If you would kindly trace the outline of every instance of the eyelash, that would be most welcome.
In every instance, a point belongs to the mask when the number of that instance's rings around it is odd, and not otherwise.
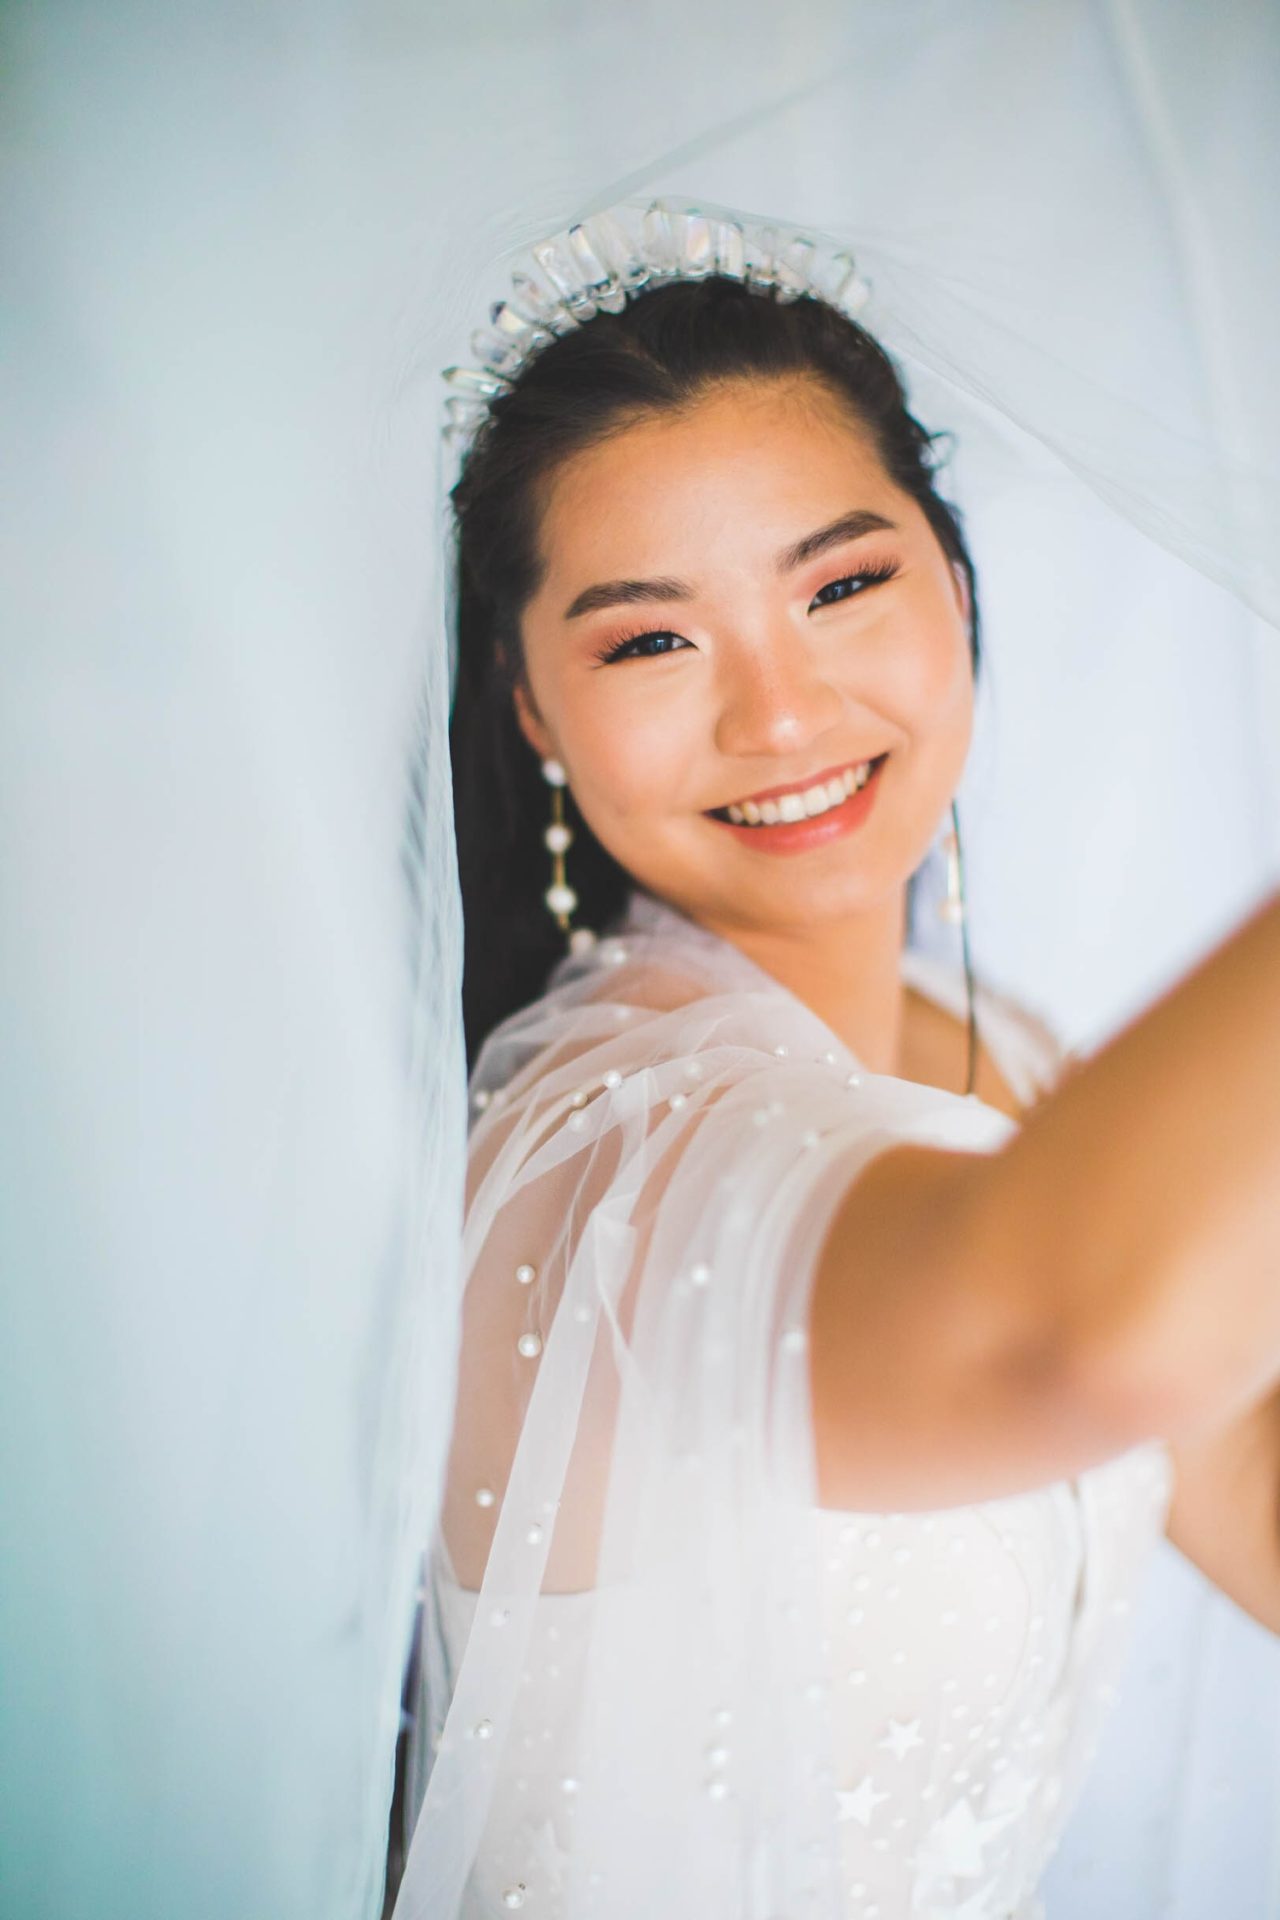
[[[644,639],[681,638],[667,630],[639,629],[632,633],[619,636],[597,652],[595,657],[604,665],[626,656],[627,651]],[[861,588],[889,580],[899,572],[897,562],[888,561],[883,563],[866,565],[854,574],[839,577],[825,584],[817,593],[827,593],[831,588],[857,582]],[[632,658],[658,658],[674,649],[663,649],[660,653],[646,655],[633,653]],[[836,605],[859,595],[853,594],[840,596],[825,604]]]

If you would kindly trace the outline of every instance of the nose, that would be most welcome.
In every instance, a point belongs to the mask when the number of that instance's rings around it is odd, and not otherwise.
[[[766,758],[804,750],[840,721],[843,705],[839,694],[793,631],[784,631],[776,640],[758,646],[737,648],[722,670],[715,738],[717,749],[727,757]]]

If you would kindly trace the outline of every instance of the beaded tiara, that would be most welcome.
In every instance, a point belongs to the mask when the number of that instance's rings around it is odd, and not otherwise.
[[[533,269],[527,264],[512,274],[511,295],[491,306],[489,327],[476,330],[470,342],[478,367],[449,366],[443,376],[450,389],[443,437],[448,447],[461,451],[470,442],[494,398],[510,390],[523,367],[551,341],[602,312],[620,313],[632,297],[664,282],[727,274],[757,292],[785,301],[806,295],[819,297],[855,318],[872,292],[850,253],[824,246],[802,232],[659,201],[622,201],[532,246]]]

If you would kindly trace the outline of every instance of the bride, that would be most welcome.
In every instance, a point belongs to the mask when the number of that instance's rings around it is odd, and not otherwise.
[[[1026,1920],[1100,1737],[1136,1586],[1161,1531],[1255,1618],[1280,1633],[1280,1216],[1280,903],[1275,899],[1091,1059],[1067,1059],[1042,1017],[971,976],[955,798],[970,744],[981,655],[978,588],[964,533],[890,358],[857,319],[856,282],[689,216],[682,237],[647,223],[648,265],[616,219],[539,253],[546,285],[521,280],[483,372],[456,379],[471,437],[456,488],[458,687],[451,738],[466,937],[465,1013],[472,1070],[462,1341],[449,1472],[425,1590],[410,1796],[418,1821],[395,1913],[832,1920]],[[948,823],[950,898],[965,952],[960,972],[911,944],[917,876]]]

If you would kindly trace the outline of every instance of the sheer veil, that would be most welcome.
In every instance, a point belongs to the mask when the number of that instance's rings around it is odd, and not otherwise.
[[[397,1914],[452,1912],[474,1858],[476,1913],[550,1898],[555,1912],[845,1913],[841,1852],[821,1813],[836,1761],[832,1735],[792,1702],[819,1695],[809,1667],[822,1624],[803,1615],[818,1546],[796,1515],[813,1475],[787,1354],[801,1351],[799,1276],[840,1183],[890,1140],[911,1136],[989,1147],[1004,1129],[944,1101],[880,1106],[885,1087],[844,1092],[825,1036],[798,1009],[751,997],[724,951],[701,952],[703,997],[665,977],[697,977],[696,938],[668,924],[660,947],[647,914],[603,949],[605,985],[583,989],[588,962],[566,962],[556,993],[495,1037],[474,1077],[477,1179],[464,1262],[475,1360],[460,1375],[454,1465],[424,1596],[425,1673],[412,1800],[426,1796]],[[1207,228],[1137,18],[1117,8],[1094,35],[1064,17],[1049,25],[1109,104],[1090,113],[1090,152],[1044,152],[1032,181],[1002,178],[1001,238],[920,221],[929,192],[907,157],[887,192],[879,156],[903,97],[875,98],[868,73],[830,88],[849,116],[856,182],[747,210],[715,200],[716,183],[750,180],[756,148],[730,141],[672,172],[710,216],[770,219],[851,249],[874,294],[861,317],[898,359],[920,417],[954,435],[950,488],[978,533],[980,574],[999,608],[995,682],[968,797],[996,810],[997,759],[1012,724],[1001,674],[1034,624],[1044,648],[1044,580],[1069,565],[1073,608],[1054,641],[1079,650],[1070,674],[1098,674],[1099,633],[1140,603],[1145,621],[1182,585],[1223,637],[1280,617],[1280,586],[1264,531],[1275,519],[1275,470],[1256,432],[1275,395],[1242,391],[1220,284],[1208,282]],[[1280,1782],[1275,1650],[1164,1556],[1148,1586],[1111,1743],[1046,1883],[1058,1911],[1179,1911],[1209,1885],[1262,1909],[1279,1869],[1262,1810]],[[488,1824],[515,1770],[564,1772],[573,1804],[545,1822],[534,1850],[504,1849]],[[1248,1755],[1202,1772],[1215,1743],[1207,1675],[1223,1660],[1267,1676],[1243,1732]],[[546,1658],[582,1702],[582,1720],[533,1731],[519,1692]],[[956,98],[948,54],[973,54],[967,31],[910,63],[912,99]],[[736,1823],[709,1830],[694,1809],[723,1783],[697,1771],[714,1751],[734,1752]],[[1126,609],[1098,618],[1099,576],[1119,569]],[[1194,1775],[1168,1769],[1171,1723],[1201,1756]],[[1045,1004],[1055,986],[1023,958],[1022,1004]],[[813,101],[784,124],[801,151],[814,139]],[[1063,1753],[1075,1800],[1096,1746]],[[992,941],[988,964],[1016,976],[1021,955]],[[776,1573],[745,1612],[739,1595],[766,1565]],[[1086,1044],[1091,1009],[1057,996]],[[548,1630],[538,1595],[574,1605]],[[799,221],[799,206],[839,206],[840,219]],[[525,1338],[535,1369],[499,1364]],[[712,1114],[697,1153],[676,1144],[708,1118]],[[733,1277],[731,1313],[714,1281]]]
[[[0,1092],[5,1144],[0,1430],[29,1471],[0,1580],[13,1703],[0,1730],[7,1831],[0,1904],[19,1912],[342,1920],[378,1912],[403,1672],[421,1580],[426,1693],[409,1792],[427,1807],[401,1891],[400,1920],[449,1920],[518,1742],[519,1690],[541,1592],[597,1609],[569,1650],[589,1664],[573,1863],[554,1821],[540,1859],[572,1916],[674,1913],[667,1823],[693,1808],[739,1823],[681,1828],[688,1915],[842,1913],[821,1806],[838,1755],[802,1652],[824,1629],[802,1613],[815,1542],[794,1501],[807,1479],[795,1289],[839,1179],[904,1133],[991,1149],[1004,1131],[990,1108],[862,1075],[807,1013],[689,931],[643,915],[497,1041],[468,1091],[459,1018],[461,933],[448,778],[451,587],[441,381],[532,242],[604,206],[665,195],[847,244],[874,291],[864,319],[898,361],[922,421],[954,436],[945,489],[963,508],[984,596],[985,686],[960,805],[983,1016],[1031,1078],[1052,1073],[1020,1010],[1078,1049],[1095,1044],[1237,917],[1280,866],[1280,405],[1276,337],[1279,19],[1250,0],[968,0],[722,0],[616,9],[498,0],[479,10],[265,4],[247,18],[126,2],[105,19],[74,8],[17,9],[6,23],[18,107],[2,208],[19,299],[3,371],[12,508],[5,570],[14,609],[0,662],[0,791],[7,897]],[[1280,1913],[1280,1664],[1276,1647],[1164,1547],[1156,1551],[1106,1721],[1053,1731],[1075,1806],[1043,1883],[1049,1920],[1204,1920]],[[504,1185],[536,1189],[491,1293],[463,1285]],[[911,965],[940,992],[955,962],[949,934],[924,912]],[[448,1445],[455,1428],[468,1497],[450,1506]],[[468,1125],[476,1194],[461,1230]]]

